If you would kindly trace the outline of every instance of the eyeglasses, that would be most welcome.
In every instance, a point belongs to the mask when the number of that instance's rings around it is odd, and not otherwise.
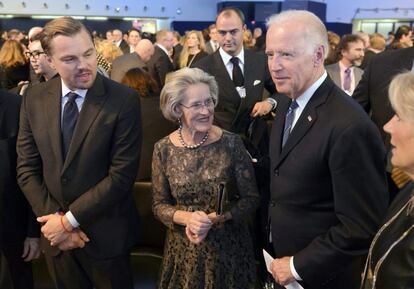
[[[28,58],[32,58],[31,57],[35,60],[39,59],[40,55],[45,54],[45,52],[43,51],[31,51],[33,52],[28,51],[24,53],[26,54],[24,55]]]
[[[197,102],[191,105],[187,106],[181,103],[179,104],[186,108],[191,110],[194,112],[201,112],[204,107],[205,107],[210,110],[211,109],[215,106],[216,102],[217,101],[213,98],[211,97],[202,102]]]

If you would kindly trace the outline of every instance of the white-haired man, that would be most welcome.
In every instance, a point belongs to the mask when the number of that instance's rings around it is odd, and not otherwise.
[[[269,70],[278,92],[288,95],[279,98],[275,120],[272,129],[270,144],[271,172],[271,195],[269,204],[270,228],[276,259],[272,262],[272,274],[277,283],[284,286],[296,280],[306,289],[355,289],[359,287],[361,257],[367,250],[388,203],[384,166],[385,153],[378,131],[363,110],[329,79],[323,65],[328,48],[326,26],[313,14],[306,11],[287,11],[269,18],[266,46]]]

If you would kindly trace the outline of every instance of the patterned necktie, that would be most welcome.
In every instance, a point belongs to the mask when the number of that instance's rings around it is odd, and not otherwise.
[[[62,131],[62,139],[64,159],[65,159],[71,142],[72,137],[77,121],[79,114],[78,107],[75,101],[79,95],[75,93],[71,92],[67,94],[68,100],[65,105],[63,110]]]
[[[282,149],[286,143],[291,131],[294,118],[294,113],[296,108],[298,108],[298,105],[296,101],[294,100],[293,100],[290,105],[285,117],[285,123],[283,135],[282,144]]]
[[[232,74],[233,82],[236,87],[243,87],[244,85],[244,77],[241,69],[239,65],[239,58],[235,57],[233,57],[229,60],[231,61],[233,65]]]
[[[343,86],[343,90],[348,91],[352,90],[351,89],[351,68],[347,68],[344,72],[344,79]]]

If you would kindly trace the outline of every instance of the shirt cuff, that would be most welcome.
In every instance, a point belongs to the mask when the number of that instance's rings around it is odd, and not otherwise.
[[[79,227],[80,225],[75,218],[73,214],[69,211],[65,213],[65,215],[72,227],[75,228]]]
[[[272,105],[272,109],[271,109],[272,111],[276,109],[277,105],[277,101],[274,99],[269,97],[269,98],[266,99],[266,101]]]
[[[293,259],[294,258],[293,255],[290,259],[290,269],[292,273],[292,274],[297,281],[302,281],[302,279],[297,272],[294,266]]]

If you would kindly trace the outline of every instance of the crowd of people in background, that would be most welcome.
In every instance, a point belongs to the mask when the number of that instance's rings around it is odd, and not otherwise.
[[[20,185],[27,197],[32,189],[43,193],[39,196],[19,199],[16,204],[24,218],[15,220],[13,226],[24,227],[23,231],[1,234],[9,254],[5,255],[15,289],[34,287],[28,262],[40,256],[40,233],[47,239],[48,262],[56,287],[63,289],[69,277],[56,272],[67,266],[76,271],[78,261],[88,268],[97,260],[81,255],[57,261],[53,250],[67,251],[87,246],[92,256],[105,247],[106,257],[121,256],[114,264],[121,267],[108,278],[117,283],[116,273],[126,266],[124,252],[106,250],[108,244],[95,244],[93,238],[106,238],[100,230],[116,224],[112,217],[128,220],[117,232],[131,243],[137,237],[130,234],[132,209],[128,206],[129,197],[115,198],[108,194],[115,187],[126,194],[133,181],[151,181],[154,188],[154,213],[168,229],[164,258],[160,275],[160,288],[253,288],[257,285],[255,259],[260,259],[261,249],[266,248],[275,258],[268,268],[260,261],[259,276],[262,288],[280,288],[296,281],[307,289],[320,288],[352,289],[359,285],[363,255],[369,254],[361,286],[372,286],[379,289],[395,285],[390,280],[400,273],[396,271],[382,275],[378,268],[392,249],[383,249],[395,240],[382,231],[395,220],[404,235],[398,242],[411,232],[412,184],[414,157],[408,165],[401,156],[409,150],[390,153],[398,142],[413,144],[400,135],[399,119],[413,121],[413,78],[410,73],[391,79],[403,69],[414,71],[412,29],[404,24],[388,34],[358,32],[341,36],[326,29],[322,22],[309,12],[286,12],[269,19],[267,35],[260,27],[247,30],[242,13],[238,9],[228,8],[218,14],[216,22],[202,31],[191,30],[184,33],[163,29],[153,34],[133,28],[124,33],[118,29],[90,33],[78,22],[69,18],[41,27],[34,27],[27,33],[14,29],[2,34],[0,53],[0,88],[23,97],[22,121],[18,144]],[[68,92],[56,106],[63,111],[46,120],[61,118],[62,131],[66,121],[66,112],[74,117],[68,142],[62,137],[63,160],[42,140],[48,136],[34,112],[42,111],[30,97],[40,97],[44,90],[50,93]],[[76,121],[88,122],[79,111],[86,108],[90,114],[96,113],[85,96],[91,90],[96,104],[106,106],[106,118],[98,118],[102,127],[92,126],[92,133],[103,133],[101,149],[94,149],[94,140],[85,136],[85,155],[70,149],[72,134],[83,133],[75,128]],[[96,199],[85,197],[94,207],[101,201],[112,215],[95,208],[102,223],[91,221],[86,203],[78,201],[91,186]],[[59,163],[69,171],[60,179],[67,184],[72,177],[80,188],[76,197],[60,188],[54,180]],[[233,207],[223,214],[218,214],[214,197],[220,189],[232,194]],[[76,174],[76,169],[94,171],[93,163],[99,159],[100,168],[87,185]],[[75,276],[99,287],[106,282],[92,273],[74,272]],[[412,265],[397,288],[414,288]],[[87,63],[80,71],[68,71],[76,57]],[[33,208],[43,226],[42,233],[31,209],[35,200],[46,205]],[[130,158],[124,155],[133,145],[141,148]],[[14,151],[7,156],[16,169],[16,156]],[[1,134],[17,136],[17,126]],[[99,181],[113,173],[105,189]],[[108,102],[101,104],[99,98],[104,92],[109,95]],[[73,169],[65,163],[65,157],[76,160]],[[382,219],[389,203],[397,195],[396,202]],[[404,243],[398,254],[405,254],[410,246]],[[127,276],[122,286],[112,288],[131,288]],[[125,95],[122,104],[117,102],[118,91]],[[139,123],[132,132],[127,121]],[[392,109],[387,105],[389,83]],[[52,200],[43,186],[51,186]],[[64,55],[65,49],[73,49],[73,56]],[[114,132],[114,141],[103,128]],[[75,40],[81,44],[76,48],[69,45]],[[45,166],[46,155],[54,164]],[[57,233],[52,230],[61,224],[63,228]],[[109,209],[111,202],[116,202],[118,207]],[[378,75],[385,67],[389,70],[383,75]],[[400,213],[408,208],[406,219]],[[82,228],[90,229],[88,237]],[[381,221],[383,226],[375,236]]]

